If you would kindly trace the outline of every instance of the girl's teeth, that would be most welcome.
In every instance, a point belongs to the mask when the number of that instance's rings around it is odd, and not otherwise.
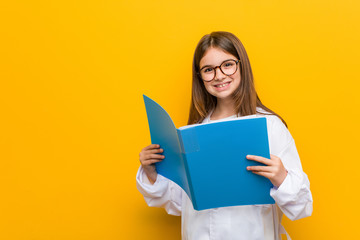
[[[230,83],[224,83],[226,84],[217,85],[217,87],[221,87],[220,88],[225,86],[229,84]]]

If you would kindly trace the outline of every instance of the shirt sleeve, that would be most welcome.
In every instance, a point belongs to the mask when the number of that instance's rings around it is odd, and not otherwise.
[[[272,126],[272,131],[269,138],[270,142],[270,150],[274,155],[278,156],[281,160],[288,173],[282,184],[277,188],[275,187],[271,189],[270,194],[272,196],[276,203],[282,211],[289,219],[294,220],[306,217],[312,215],[313,205],[313,201],[310,189],[310,183],[308,177],[303,171],[298,153],[293,139],[290,133],[281,120],[276,117]]]
[[[181,215],[181,209],[182,189],[177,185],[173,182],[159,174],[158,173],[157,178],[154,184],[151,184],[141,166],[140,167],[137,173],[136,180],[136,184],[137,188],[143,196],[148,206],[153,207],[161,207],[165,209],[167,213],[172,215],[179,216]]]

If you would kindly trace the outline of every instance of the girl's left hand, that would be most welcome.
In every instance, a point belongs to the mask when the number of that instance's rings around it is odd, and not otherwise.
[[[270,159],[268,159],[263,157],[251,155],[247,155],[246,158],[250,160],[256,161],[264,164],[268,166],[249,166],[248,165],[247,170],[251,171],[256,174],[259,175],[263,176],[269,179],[275,187],[279,187],[282,183],[287,175],[287,171],[283,165],[281,159],[278,157],[274,155],[270,154]]]

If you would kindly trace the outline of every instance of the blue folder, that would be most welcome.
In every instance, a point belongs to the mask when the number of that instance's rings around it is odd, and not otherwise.
[[[244,118],[185,126],[177,129],[167,112],[158,104],[147,96],[143,95],[147,114],[152,144],[159,144],[164,151],[165,159],[155,165],[158,173],[178,184],[186,193],[191,200],[195,210],[201,210],[221,207],[260,204],[275,204],[274,200],[270,195],[270,190],[273,186],[267,178],[257,175],[245,169],[248,166],[259,165],[263,164],[245,159],[247,154],[270,158],[266,117]]]

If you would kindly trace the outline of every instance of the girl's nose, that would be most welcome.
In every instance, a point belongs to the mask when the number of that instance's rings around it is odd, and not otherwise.
[[[221,67],[216,67],[215,70],[215,79],[213,80],[218,80],[223,79],[227,76],[224,74],[223,73],[220,68]]]

